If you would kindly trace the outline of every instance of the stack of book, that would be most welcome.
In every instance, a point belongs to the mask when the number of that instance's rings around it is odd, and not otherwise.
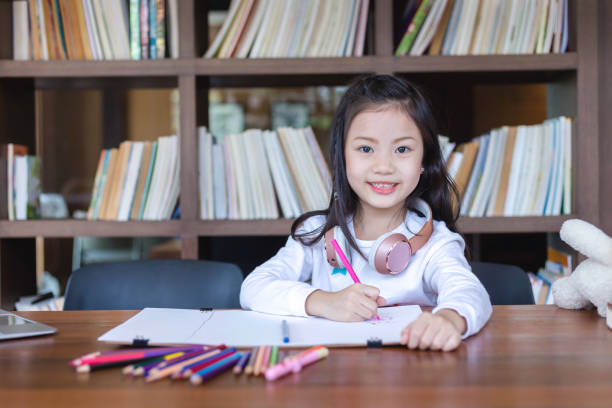
[[[0,146],[0,180],[7,183],[0,188],[0,218],[11,220],[15,220],[40,219],[40,196],[41,192],[40,173],[40,161],[38,157],[29,155],[27,146],[11,143]]]
[[[213,136],[203,127],[199,127],[200,211],[201,219],[271,219],[279,217],[279,206],[283,217],[288,218],[298,217],[302,212],[327,208],[329,204],[331,185],[331,175],[327,164],[311,129],[280,128],[276,131],[253,129],[237,134],[226,135],[220,143],[213,143]]]
[[[168,55],[174,58],[178,58],[178,0],[18,0],[13,2],[13,24],[14,60],[53,60],[76,59],[99,60],[124,59],[153,59],[164,58]]]
[[[565,117],[559,117],[545,121],[541,125],[501,127],[483,135],[468,143],[458,146],[448,159],[447,166],[450,175],[455,181],[461,197],[461,215],[473,217],[492,216],[515,216],[571,214],[571,181],[572,119]]]
[[[323,57],[336,57],[361,56],[363,52],[368,22],[369,0],[232,0],[227,16],[220,30],[204,56],[206,58],[252,58]]]
[[[104,149],[101,153],[94,182],[94,187],[87,216],[88,220],[114,220],[118,221],[137,220],[165,220],[176,217],[176,212],[179,194],[179,171],[180,167],[179,154],[179,141],[176,135],[159,137],[157,141],[150,142],[126,141],[122,142],[119,148]]]
[[[527,54],[563,53],[567,50],[568,36],[568,4],[567,0],[408,0],[402,17],[404,32],[402,39],[396,50],[395,55],[422,55],[426,52],[431,55]]]

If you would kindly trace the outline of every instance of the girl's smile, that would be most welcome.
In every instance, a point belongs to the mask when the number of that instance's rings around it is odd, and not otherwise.
[[[375,182],[371,182],[369,183],[368,183],[376,193],[385,195],[394,192],[398,184],[396,183],[387,183]]]

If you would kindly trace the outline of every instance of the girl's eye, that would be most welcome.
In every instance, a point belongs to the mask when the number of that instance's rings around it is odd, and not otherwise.
[[[399,153],[406,153],[410,151],[410,150],[411,149],[406,146],[401,146],[396,149],[396,151]]]
[[[368,153],[372,151],[372,148],[368,146],[361,146],[359,147],[359,151],[360,151],[364,153]]]

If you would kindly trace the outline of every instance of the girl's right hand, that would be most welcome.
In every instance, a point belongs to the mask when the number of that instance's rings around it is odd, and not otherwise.
[[[313,292],[307,297],[305,306],[307,315],[318,316],[337,321],[361,321],[371,319],[377,315],[377,307],[386,305],[386,300],[379,296],[380,291],[376,287],[360,283],[356,283],[338,292],[328,292],[321,290],[317,290]]]

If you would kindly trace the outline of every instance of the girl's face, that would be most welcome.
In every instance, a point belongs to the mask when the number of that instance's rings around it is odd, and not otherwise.
[[[422,136],[416,124],[409,115],[397,107],[389,106],[382,109],[362,111],[353,118],[347,133],[345,144],[346,171],[349,184],[359,198],[362,209],[366,215],[372,211],[388,211],[390,217],[397,215],[409,194],[414,190],[419,181],[424,151]]]

